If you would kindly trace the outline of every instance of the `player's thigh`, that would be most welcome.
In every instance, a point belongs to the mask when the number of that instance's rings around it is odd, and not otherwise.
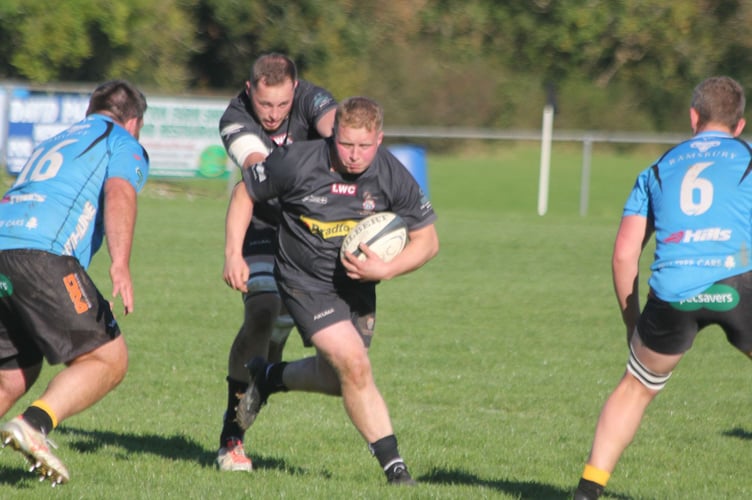
[[[637,329],[641,346],[643,345],[648,349],[658,354],[671,355],[682,354],[690,349],[700,328],[699,320],[702,316],[695,310],[682,310],[680,304],[667,302],[658,298],[651,292],[643,309],[638,322]]]
[[[634,357],[636,357],[640,364],[654,374],[668,374],[672,372],[685,353],[671,354],[666,354],[657,352],[645,345],[642,339],[639,335],[633,335],[630,345],[630,348]]]

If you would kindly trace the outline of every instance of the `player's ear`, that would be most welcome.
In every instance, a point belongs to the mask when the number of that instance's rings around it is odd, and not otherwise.
[[[143,126],[144,122],[143,123],[143,118],[134,118],[127,119],[123,126],[134,138],[138,139],[139,137],[140,131]]]
[[[691,128],[693,133],[697,133],[697,128],[699,121],[699,114],[695,108],[690,108],[689,112],[690,116],[690,120]]]
[[[742,132],[746,124],[746,120],[743,118],[741,118],[732,132],[734,137],[738,137]]]

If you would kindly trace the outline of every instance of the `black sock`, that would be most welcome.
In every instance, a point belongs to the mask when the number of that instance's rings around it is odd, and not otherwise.
[[[36,406],[29,406],[22,414],[24,420],[30,425],[36,429],[40,430],[47,436],[53,427],[52,418],[43,410]]]
[[[289,389],[283,384],[283,372],[288,362],[279,362],[271,365],[268,369],[265,379],[265,383],[268,394],[279,392],[285,392]]]
[[[239,399],[238,394],[243,394],[247,390],[249,383],[238,381],[227,377],[228,388],[227,407],[225,412],[222,431],[220,437],[220,447],[226,446],[227,440],[232,437],[235,437],[242,440],[244,436],[244,432],[239,426],[236,420],[237,413],[236,409],[239,403]]]
[[[604,486],[601,485],[592,481],[581,478],[579,482],[577,490],[575,494],[575,498],[579,500],[594,500],[598,499],[604,490]]]
[[[377,459],[383,469],[386,469],[388,465],[396,461],[402,461],[398,451],[398,446],[396,437],[393,434],[380,439],[375,442],[370,444],[369,448],[371,452]]]

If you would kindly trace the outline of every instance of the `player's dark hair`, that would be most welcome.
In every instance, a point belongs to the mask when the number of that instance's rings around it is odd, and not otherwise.
[[[383,126],[383,109],[379,104],[370,98],[359,96],[344,99],[338,106],[335,115],[335,130],[338,125],[342,125],[351,128],[364,128],[369,131],[381,131]]]
[[[297,71],[295,63],[288,57],[279,53],[268,53],[257,58],[252,67],[250,82],[255,89],[260,81],[272,87],[278,85],[289,79],[293,82],[297,82]]]
[[[698,114],[698,121],[697,128],[701,129],[708,123],[720,123],[733,130],[743,117],[745,109],[745,96],[743,87],[735,80],[726,76],[716,76],[705,80],[695,87],[692,97],[691,106]]]
[[[89,105],[85,115],[97,113],[103,113],[111,115],[114,119],[123,124],[127,121],[134,118],[142,120],[147,107],[146,98],[135,86],[124,80],[111,80],[100,85],[94,90],[90,98]]]

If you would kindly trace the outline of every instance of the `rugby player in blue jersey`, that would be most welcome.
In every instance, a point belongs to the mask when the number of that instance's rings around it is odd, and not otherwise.
[[[672,148],[639,175],[625,206],[615,242],[612,262],[614,287],[624,323],[630,352],[625,374],[604,405],[597,424],[591,451],[574,497],[578,500],[596,499],[601,495],[621,455],[636,434],[646,408],[667,382],[673,370],[691,346],[698,332],[709,325],[719,325],[732,345],[747,356],[752,356],[752,262],[749,257],[752,246],[752,186],[750,145],[738,138],[744,128],[745,94],[740,84],[728,77],[711,77],[694,88],[689,113],[693,137]],[[640,256],[647,241],[654,233],[656,246],[646,303],[641,314],[638,290]]]
[[[52,365],[63,363],[65,367],[53,377],[43,394],[19,415],[0,426],[0,439],[24,455],[33,469],[56,485],[70,480],[66,466],[49,450],[48,434],[65,419],[95,404],[123,380],[128,367],[128,350],[109,304],[86,273],[91,258],[105,240],[111,261],[112,298],[120,296],[126,316],[134,310],[134,294],[130,271],[130,260],[137,209],[136,196],[145,183],[149,169],[147,153],[138,141],[147,104],[144,95],[129,82],[115,79],[98,86],[91,95],[85,119],[37,146],[15,181],[0,202],[0,416],[4,415],[32,386],[40,374],[44,358]]]

